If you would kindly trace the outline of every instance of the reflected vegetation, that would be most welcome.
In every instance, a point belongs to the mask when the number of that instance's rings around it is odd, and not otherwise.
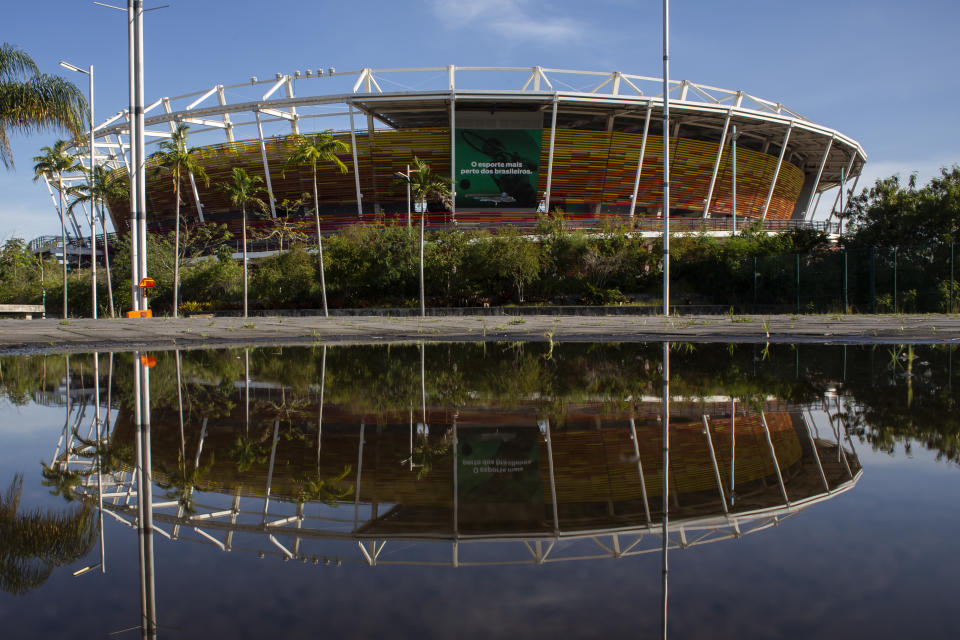
[[[85,501],[80,505],[60,511],[34,509],[28,510],[21,507],[20,501],[23,483],[23,474],[17,474],[11,482],[5,493],[0,495],[0,590],[20,595],[40,586],[48,579],[56,568],[73,562],[87,555],[96,543],[98,531],[96,515],[96,503]]]
[[[552,342],[248,349],[115,354],[106,368],[93,356],[0,358],[0,390],[12,404],[36,403],[65,407],[63,431],[41,473],[51,493],[81,502],[65,513],[18,513],[21,478],[17,475],[0,506],[0,561],[4,589],[19,594],[46,579],[55,568],[92,552],[103,515],[139,531],[143,630],[151,638],[157,630],[153,578],[153,535],[314,564],[417,564],[454,566],[560,562],[663,553],[663,595],[666,599],[667,551],[750,535],[853,488],[862,473],[855,442],[893,453],[897,444],[921,444],[953,463],[958,462],[958,420],[952,378],[952,349],[944,347],[853,347],[766,345],[558,344]],[[101,571],[107,553],[101,538]]]

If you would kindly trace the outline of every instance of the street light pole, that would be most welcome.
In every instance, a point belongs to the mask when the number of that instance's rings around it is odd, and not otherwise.
[[[420,304],[420,313],[421,317],[425,317],[424,268],[424,226],[425,206],[421,213],[419,240],[419,282]],[[407,187],[408,229],[411,225],[411,173],[420,173],[420,169],[411,169],[408,164],[406,168],[406,173],[396,172],[394,173],[406,182]]]
[[[139,257],[139,279],[133,283],[140,298],[140,310],[146,310],[148,305],[145,290],[139,287],[139,282],[147,276],[146,227],[145,151],[143,39],[143,0],[133,0],[134,23],[133,32],[135,102],[134,106],[136,141],[135,146],[137,182],[137,210]]]
[[[96,262],[96,226],[96,207],[94,194],[95,162],[94,135],[94,69],[92,63],[86,70],[61,60],[59,65],[70,70],[88,75],[89,85],[89,168],[89,172],[90,217],[91,235],[90,239],[91,245],[90,253],[91,261],[92,296],[92,319],[97,319],[97,285]]]
[[[670,176],[669,153],[669,0],[663,0],[663,7],[663,159],[663,256],[663,316],[669,316],[670,286],[670,240],[669,233],[670,211],[669,186]]]

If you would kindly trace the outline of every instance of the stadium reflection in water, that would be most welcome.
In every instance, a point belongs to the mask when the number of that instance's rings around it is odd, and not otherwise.
[[[407,411],[375,397],[374,389],[352,389],[371,402],[359,405],[342,394],[333,402],[328,396],[327,347],[318,347],[319,377],[300,392],[290,385],[251,376],[250,351],[237,352],[245,370],[240,382],[224,386],[200,379],[194,365],[185,373],[180,352],[160,356],[174,361],[176,384],[152,410],[150,372],[153,356],[134,355],[130,402],[119,406],[114,423],[94,440],[72,440],[66,427],[49,469],[80,477],[77,494],[100,507],[100,514],[138,531],[143,634],[155,638],[157,629],[153,537],[196,541],[221,549],[316,564],[416,564],[453,566],[588,561],[662,553],[663,634],[667,623],[667,553],[672,550],[736,538],[768,528],[855,486],[862,472],[853,444],[839,419],[814,417],[810,409],[769,396],[742,401],[725,395],[693,398],[670,393],[670,344],[665,344],[646,389],[660,387],[662,395],[630,395],[613,404],[609,396],[563,401],[518,393],[510,402],[487,400],[481,392],[443,394],[444,382],[431,378],[428,397],[424,347],[419,347],[419,370],[404,371],[404,384],[419,388],[418,403],[407,397]],[[101,571],[110,562],[101,531]]]

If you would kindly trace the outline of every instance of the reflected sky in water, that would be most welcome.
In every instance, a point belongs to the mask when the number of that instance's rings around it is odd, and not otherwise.
[[[5,496],[0,515],[0,620],[19,637],[100,637],[126,628],[125,636],[221,637],[310,636],[487,637],[509,633],[524,637],[661,637],[662,554],[669,549],[668,637],[948,636],[956,570],[957,423],[952,350],[942,347],[887,348],[818,346],[454,344],[448,345],[235,350],[1,358],[0,487]],[[664,540],[664,425],[669,435],[667,544]],[[150,495],[139,491],[138,467],[153,479]],[[152,521],[152,535],[140,535],[136,524]]]

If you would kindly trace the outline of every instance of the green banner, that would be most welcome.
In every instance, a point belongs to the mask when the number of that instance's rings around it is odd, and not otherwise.
[[[459,431],[457,451],[458,477],[457,492],[461,505],[495,505],[500,504],[543,505],[543,496],[538,439],[539,429],[527,427],[502,427],[497,429],[475,428],[466,428]]]
[[[538,192],[539,168],[542,140],[542,129],[501,129],[457,128],[455,138],[456,168],[456,203],[458,207],[477,208],[536,208],[539,200]]]

